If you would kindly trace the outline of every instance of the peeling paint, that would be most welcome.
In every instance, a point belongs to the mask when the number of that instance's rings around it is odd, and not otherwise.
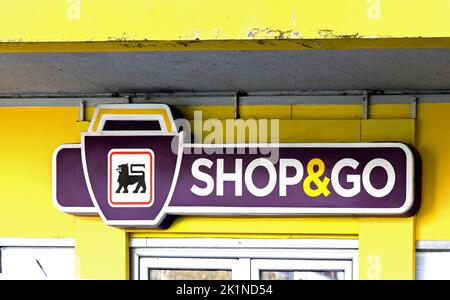
[[[200,37],[201,35],[199,30],[195,30],[192,36],[193,36],[194,40],[200,40]]]
[[[339,35],[336,37],[344,39],[353,38],[362,38],[362,36],[360,36],[358,32],[357,33],[349,35]]]
[[[321,37],[335,37],[334,30],[328,29],[321,29],[318,31],[318,35]]]
[[[341,39],[356,38],[362,38],[362,35],[361,37],[357,31],[355,34],[349,34],[345,35],[337,34],[334,30],[328,29],[322,29],[318,31],[318,35],[321,37],[326,38],[337,38]]]
[[[12,43],[23,43],[24,41],[24,39],[23,38],[20,38],[16,39],[9,39],[5,42]],[[1,43],[1,39],[0,41]]]
[[[107,39],[109,41],[125,41],[132,40],[128,38],[126,32],[124,32],[123,31],[122,36],[108,36]]]
[[[285,31],[277,29],[265,28],[253,28],[248,32],[247,37],[250,39],[296,39],[301,38],[300,33],[298,30],[287,30]]]
[[[362,38],[369,39],[378,39],[381,37],[379,36],[365,36]],[[382,38],[388,39],[393,37],[388,36],[383,36]]]
[[[220,29],[217,28],[215,31],[215,38],[217,38],[217,40],[220,36]]]

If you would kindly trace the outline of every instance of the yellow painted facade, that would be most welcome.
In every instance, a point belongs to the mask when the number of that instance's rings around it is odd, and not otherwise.
[[[79,0],[60,1],[56,0],[29,0],[25,1],[3,0],[0,4],[0,51],[93,51],[192,50],[237,49],[348,49],[353,48],[446,47],[450,46],[450,3],[445,0],[400,0],[396,1],[376,0],[345,0],[339,1],[317,0],[300,1],[294,0],[281,0],[274,6],[272,1],[250,0],[246,1],[232,0],[168,0],[134,0],[133,5],[123,0],[99,0],[95,1]]]
[[[45,1],[33,0],[23,1],[3,0],[0,7],[1,31],[1,41],[46,42],[77,41],[152,40],[216,40],[297,38],[313,39],[318,38],[360,37],[364,38],[379,37],[401,38],[406,37],[448,37],[450,33],[448,23],[450,4],[445,0],[435,0],[425,1],[419,0],[375,1],[343,0],[339,1],[317,0],[300,1],[292,0],[282,0],[275,7],[272,1],[204,0],[185,1],[181,0],[135,0],[132,6],[127,1],[119,0],[112,1],[104,0],[93,1],[77,0],[67,1],[49,0]],[[95,26],[95,34],[91,30]]]
[[[450,104],[418,104],[417,119],[411,119],[410,106],[405,104],[377,104],[369,106],[369,120],[362,120],[363,110],[362,105],[260,105],[240,107],[239,114],[242,119],[280,118],[280,142],[327,142],[402,141],[416,147],[422,157],[422,206],[417,215],[409,218],[385,218],[241,217],[180,217],[166,230],[126,230],[109,227],[97,217],[76,217],[58,211],[53,205],[51,193],[52,183],[51,171],[53,150],[62,143],[80,143],[80,133],[88,128],[90,122],[78,122],[78,107],[0,107],[0,156],[2,160],[0,211],[0,237],[75,238],[76,270],[79,279],[126,279],[130,277],[128,245],[130,237],[176,237],[303,238],[347,238],[359,240],[359,279],[415,279],[415,244],[417,240],[450,240],[450,154],[449,122]],[[275,5],[270,0],[165,0],[134,0],[133,5],[124,0],[45,0],[1,0],[0,5],[0,52],[129,51],[254,50],[289,50],[395,48],[450,48],[450,0],[343,0],[339,1],[317,0],[281,0]],[[186,119],[193,119],[195,111],[202,111],[204,118],[228,119],[234,116],[233,106],[178,106],[179,110]],[[87,118],[92,118],[93,108],[88,107]]]
[[[77,274],[80,278],[128,278],[128,237],[213,237],[288,238],[302,237],[317,238],[353,238],[359,240],[359,279],[414,279],[415,240],[450,240],[450,192],[447,187],[449,162],[448,153],[450,138],[443,134],[450,126],[445,116],[450,112],[450,104],[419,104],[418,109],[418,120],[407,119],[401,106],[394,114],[392,106],[379,107],[377,111],[378,119],[363,120],[356,118],[354,105],[342,105],[339,112],[339,119],[330,120],[321,118],[323,111],[333,111],[335,107],[322,105],[315,108],[307,106],[311,113],[305,121],[295,110],[301,111],[301,107],[277,106],[273,108],[285,113],[285,119],[280,121],[280,142],[310,142],[403,141],[416,146],[423,160],[423,188],[422,207],[417,216],[409,218],[329,218],[297,217],[282,218],[246,217],[241,218],[221,217],[179,217],[168,230],[125,230],[108,227],[97,217],[75,217],[58,211],[53,205],[51,198],[51,158],[53,150],[61,143],[76,143],[80,141],[80,132],[86,129],[90,122],[77,122],[78,107],[0,107],[0,126],[6,129],[1,132],[0,158],[4,156],[1,182],[7,186],[0,200],[0,237],[69,237],[75,239]],[[244,116],[262,116],[272,108],[266,106],[251,109],[243,107]],[[185,107],[181,108],[186,114],[202,107]],[[374,264],[381,264],[380,273],[373,271]],[[349,119],[343,119],[346,106]],[[214,107],[208,107],[210,114]],[[92,108],[87,113],[92,116]]]

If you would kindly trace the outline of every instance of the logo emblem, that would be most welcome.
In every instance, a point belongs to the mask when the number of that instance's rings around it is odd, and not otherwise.
[[[146,207],[151,206],[154,200],[154,172],[155,164],[153,151],[149,149],[111,149],[108,154],[108,202],[111,207]]]

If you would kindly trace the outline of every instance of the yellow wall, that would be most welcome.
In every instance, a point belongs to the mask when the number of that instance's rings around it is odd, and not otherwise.
[[[75,247],[76,263],[76,274],[78,278],[89,279],[129,279],[129,258],[128,235],[124,230],[104,225],[97,217],[76,217]]]
[[[270,0],[249,0],[245,1],[233,0],[134,0],[132,5],[126,0],[100,0],[94,1],[74,0],[70,1],[44,0],[2,0],[0,6],[0,39],[5,42],[9,40],[21,41],[73,41],[150,40],[215,40],[298,38],[312,39],[316,38],[349,37],[450,37],[449,17],[450,5],[447,0],[416,0],[378,1],[342,0],[338,1],[318,0],[280,0],[275,7]]]
[[[450,45],[450,3],[445,0],[398,0],[394,1],[378,0],[342,0],[338,1],[320,0],[280,0],[275,7],[271,0],[189,0],[134,0],[133,5],[123,0],[72,0],[68,1],[54,0],[1,0],[0,5],[0,51],[68,51],[81,50],[92,51],[119,50],[123,51],[205,49],[241,49],[245,48],[264,49],[276,48],[305,49],[342,49],[368,47],[441,47]],[[228,41],[222,44],[215,41]],[[57,44],[39,44],[48,42]]]
[[[418,239],[423,240],[450,240],[450,177],[449,173],[450,165],[450,122],[449,118],[450,108],[450,104],[424,104],[419,106],[418,113],[418,149],[421,155],[423,168],[422,173],[422,195],[423,195],[421,208],[418,215],[416,234]]]
[[[2,192],[0,197],[0,236],[7,237],[74,237],[75,217],[66,214],[62,214],[53,206],[51,195],[51,166],[53,149],[63,142],[76,142],[80,140],[80,130],[77,125],[78,109],[66,107],[58,108],[1,108],[0,109],[0,154],[3,171],[1,177]]]
[[[388,280],[395,279],[415,279],[415,217],[403,218],[382,218],[359,218],[359,279],[384,279]],[[409,119],[380,119],[361,120],[361,141],[365,142],[388,141],[399,141],[414,145],[416,139],[415,120]],[[395,111],[393,105],[388,105],[385,107],[379,107],[378,110],[380,117],[388,116],[393,117],[397,115],[404,118],[404,110],[400,107]]]
[[[3,190],[0,200],[0,237],[75,237],[77,261],[77,274],[82,278],[128,278],[127,235],[138,237],[146,236],[163,237],[271,237],[282,238],[299,237],[360,238],[360,278],[402,278],[409,279],[414,277],[414,238],[422,240],[450,240],[450,209],[448,176],[450,140],[445,133],[450,127],[447,117],[450,112],[450,104],[419,104],[418,109],[418,121],[408,120],[404,107],[399,107],[397,111],[393,106],[379,107],[373,110],[378,119],[360,120],[361,110],[351,105],[341,105],[337,111],[334,106],[278,106],[242,107],[241,112],[242,117],[272,117],[275,110],[284,117],[280,122],[281,133],[280,142],[286,142],[403,140],[412,144],[416,141],[423,160],[423,196],[422,207],[417,217],[397,219],[375,218],[238,218],[179,217],[168,230],[121,230],[107,227],[98,217],[75,217],[59,212],[53,205],[51,199],[51,158],[53,150],[61,143],[75,143],[80,141],[80,131],[86,129],[89,122],[77,123],[78,107],[42,107],[0,108],[0,124],[3,129],[0,134],[0,156],[4,170],[0,179]],[[204,110],[204,117],[218,116],[218,110],[223,118],[232,117],[233,111],[216,107],[216,112],[210,107]],[[192,115],[193,107],[180,107],[187,116]],[[376,271],[377,258],[381,264],[380,272]]]

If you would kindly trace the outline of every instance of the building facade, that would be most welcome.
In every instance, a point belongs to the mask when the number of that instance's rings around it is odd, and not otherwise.
[[[123,1],[11,1],[0,3],[0,79],[1,152],[3,170],[0,198],[0,278],[165,279],[169,278],[238,279],[414,279],[449,278],[450,252],[450,186],[447,182],[450,144],[448,136],[450,105],[448,65],[450,61],[450,3],[444,0],[418,1],[349,0],[332,3],[325,1],[282,1],[276,7],[269,1],[136,1],[132,5]],[[416,165],[420,175],[414,187],[420,207],[413,216],[237,216],[178,216],[168,228],[120,228],[107,225],[99,216],[67,214],[58,210],[53,201],[52,159],[55,149],[62,144],[79,144],[99,105],[157,104],[167,104],[194,127],[194,115],[200,113],[203,120],[215,119],[225,127],[226,120],[278,120],[278,142],[283,143],[339,143],[402,142],[416,150],[422,162]],[[208,137],[212,129],[202,124],[201,131],[192,133],[199,139]],[[225,142],[232,132],[226,130],[220,134]]]

